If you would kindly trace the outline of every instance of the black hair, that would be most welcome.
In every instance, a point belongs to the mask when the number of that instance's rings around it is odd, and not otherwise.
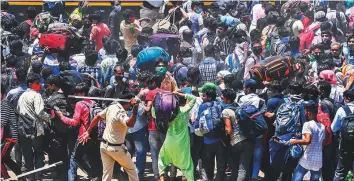
[[[318,104],[314,103],[315,102],[311,102],[305,105],[305,110],[308,112],[312,113],[312,115],[316,117],[316,116],[318,113]]]
[[[305,2],[300,2],[299,7],[300,11],[302,12],[306,12],[309,8],[307,3]]]
[[[217,24],[217,28],[220,27],[225,31],[228,29],[228,25],[226,23],[222,22],[218,22]]]
[[[137,57],[139,53],[143,50],[143,47],[139,45],[133,45],[131,49],[131,54],[133,57]]]
[[[82,82],[83,83],[79,83],[79,84],[75,86],[75,93],[84,93],[84,95],[87,95],[89,91],[90,88],[89,87],[86,83]]]
[[[135,94],[130,91],[126,90],[124,90],[121,95],[118,96],[119,99],[129,99],[129,100],[135,97]],[[117,101],[120,102],[122,104],[129,104],[127,102],[123,102]]]
[[[192,81],[200,78],[200,72],[199,68],[195,67],[190,67],[187,72],[187,81],[191,82]]]
[[[206,17],[208,18],[204,18],[203,21],[203,25],[208,28],[210,24],[210,22],[214,19],[210,17]]]
[[[122,62],[126,60],[128,56],[128,52],[125,48],[121,48],[117,50],[116,55],[117,58],[119,62]]]
[[[337,7],[337,3],[339,2],[333,1],[328,1],[328,6],[331,10],[335,10]]]
[[[51,75],[53,74],[53,71],[51,67],[44,67],[41,72],[42,76],[45,80]]]
[[[3,11],[7,11],[9,7],[9,5],[8,1],[4,0],[2,0],[1,3],[1,10]]]
[[[310,51],[312,51],[316,49],[318,49],[322,51],[323,53],[325,49],[325,46],[323,44],[319,43],[320,44],[313,45],[310,49]]]
[[[149,42],[151,35],[147,33],[141,33],[141,34],[137,36],[137,41],[139,45],[144,45],[144,44]]]
[[[310,61],[310,58],[307,56],[303,54],[301,54],[297,56],[294,62],[294,63],[298,63],[301,64],[302,67],[306,67]]]
[[[153,75],[150,79],[149,81],[148,79],[148,84],[151,85],[154,83],[156,86],[157,87],[161,87],[162,81],[164,80],[164,76],[162,75]]]
[[[126,24],[130,24],[130,19],[133,15],[133,11],[131,9],[127,9],[123,11],[123,17],[125,21]]]
[[[107,54],[112,55],[110,54],[115,54],[116,52],[120,47],[120,45],[118,41],[112,38],[109,38],[104,44],[104,49],[106,50]]]
[[[191,5],[192,10],[195,6],[203,6],[203,3],[198,1],[193,1]]]
[[[262,36],[262,33],[260,29],[253,29],[250,33],[250,38],[252,42],[258,40],[260,40]]]
[[[123,70],[124,70],[124,66],[121,64],[117,64],[115,65],[113,70],[115,71],[118,67],[122,69]]]
[[[92,21],[92,16],[90,14],[87,14],[83,15],[83,16],[82,20],[87,19],[91,21]]]
[[[306,85],[305,87],[304,85],[303,91],[304,95],[304,99],[305,101],[312,100],[316,101],[318,98],[319,93],[317,87],[314,85]]]
[[[84,50],[85,60],[85,64],[88,66],[95,66],[96,63],[98,59],[98,52],[95,51],[95,49],[85,48]]]
[[[263,30],[268,24],[267,19],[265,18],[261,18],[257,20],[256,28],[258,29],[262,29]]]
[[[182,34],[183,39],[188,42],[194,41],[193,40],[193,31],[189,29],[185,30],[184,30]]]
[[[46,83],[50,85],[55,85],[57,87],[61,86],[60,85],[60,76],[55,75],[51,75],[46,79]]]
[[[236,98],[236,92],[234,90],[230,89],[225,89],[221,91],[223,92],[222,93],[223,97],[227,99],[228,100],[233,102]]]
[[[216,32],[217,27],[217,23],[218,21],[217,20],[213,18],[213,20],[212,18],[209,24],[209,31],[214,32]]]
[[[322,32],[323,31],[331,31],[332,27],[332,24],[331,23],[326,21],[327,22],[323,22],[320,24],[321,34]]]
[[[149,71],[142,71],[142,72],[138,74],[137,79],[139,82],[144,82],[148,81],[150,77],[152,77],[153,74]]]
[[[167,67],[168,66],[166,61],[165,61],[163,57],[160,57],[156,58],[154,65],[156,67],[157,66],[161,63],[163,63],[165,67],[166,66]]]
[[[330,96],[331,90],[331,84],[329,82],[325,81],[319,81],[318,86],[319,91],[321,94],[322,95],[326,96],[324,97],[327,98]]]
[[[25,68],[23,67],[17,67],[16,70],[16,75],[18,82],[24,83],[26,81],[27,77],[27,72]]]
[[[351,102],[354,101],[354,90],[348,90],[343,93],[344,98],[346,98],[350,100]]]
[[[147,34],[151,36],[153,33],[153,29],[150,27],[143,27],[141,33],[142,34],[146,33]]]
[[[27,77],[27,85],[28,87],[31,82],[31,84],[34,83],[36,81],[38,81],[39,83],[40,79],[40,75],[35,73],[29,73]]]
[[[94,11],[94,13],[92,15],[92,20],[96,20],[97,22],[101,22],[102,20],[102,15],[100,11],[98,10]]]
[[[241,80],[234,80],[232,83],[232,89],[236,91],[242,90],[243,88],[243,84]]]
[[[212,101],[216,99],[217,95],[217,90],[215,89],[206,89],[208,90],[204,90],[206,91],[204,92],[207,97],[210,98],[211,98]]]
[[[228,86],[226,87],[231,87],[233,82],[234,82],[235,78],[234,74],[229,74],[225,76],[224,76],[223,80],[225,84],[226,85]]]
[[[299,84],[296,82],[291,82],[288,87],[292,93],[298,95],[302,93],[303,92],[303,88],[301,84]]]
[[[22,41],[18,39],[19,40],[14,40],[10,42],[9,49],[10,47],[10,52],[13,51],[22,51],[23,45]]]
[[[288,37],[290,34],[290,32],[288,28],[284,27],[279,27],[278,29],[278,33],[280,37]]]
[[[103,89],[102,89],[92,86],[89,91],[88,94],[88,96],[93,97],[103,97],[104,95],[105,90]]]
[[[39,74],[41,73],[43,65],[41,61],[37,61],[37,59],[34,63],[33,61],[31,67],[32,65],[32,72]]]
[[[264,2],[266,3],[262,4],[263,9],[264,7],[264,11],[266,15],[267,17],[270,12],[275,12],[275,8],[270,4],[268,2]]]
[[[275,11],[271,11],[267,14],[266,19],[267,17],[267,23],[270,24],[276,24],[277,22],[278,16],[279,18],[279,13]]]
[[[192,26],[192,23],[193,25],[192,21],[191,21],[187,19],[184,20],[180,23],[180,27],[185,26],[189,27],[191,30]]]
[[[76,19],[75,18],[72,22],[72,26],[76,28],[76,29],[80,29],[83,25],[82,20]]]
[[[61,63],[60,61],[58,68],[59,66],[59,71],[71,70],[71,66],[69,62],[67,61],[62,61]]]
[[[300,44],[300,40],[297,36],[293,36],[291,37],[290,38],[288,43],[289,45],[291,50],[299,50]]]
[[[204,48],[205,56],[208,57],[214,57],[215,55],[216,49],[214,45],[210,44],[208,45]]]
[[[36,17],[37,13],[37,11],[35,7],[33,6],[29,6],[26,11],[27,17],[31,19],[34,19]]]
[[[297,7],[293,7],[295,8],[290,9],[290,14],[293,16],[297,14],[298,11],[299,13],[300,9]]]
[[[333,70],[335,68],[335,64],[334,63],[332,58],[331,60],[331,57],[327,55],[325,55],[319,60],[317,60],[318,66],[317,65],[317,70],[318,74],[324,70]]]

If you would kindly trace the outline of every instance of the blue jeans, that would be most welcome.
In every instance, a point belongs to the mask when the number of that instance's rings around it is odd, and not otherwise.
[[[257,138],[255,139],[253,155],[253,165],[252,174],[252,178],[258,178],[259,173],[261,164],[262,157],[263,141],[263,137],[261,138]]]
[[[138,173],[138,177],[141,178],[142,178],[144,173],[146,161],[147,139],[147,128],[145,127],[133,133],[127,134],[126,137],[125,143],[131,156],[133,156],[136,149],[137,154],[136,155],[136,165]]]
[[[70,161],[68,175],[68,179],[69,181],[73,181],[77,180],[77,167],[79,166],[82,170],[88,174],[90,178],[98,177],[100,178],[102,174],[102,163],[100,155],[99,144],[96,139],[94,142],[91,138],[87,143],[83,144],[78,143],[78,140],[73,151],[70,156]],[[89,165],[83,160],[83,155],[86,155]]]
[[[302,181],[304,176],[305,176],[308,171],[310,171],[311,175],[310,181],[318,181],[321,176],[321,169],[317,171],[308,170],[304,168],[299,164],[298,164],[294,172],[293,177],[293,181]]]

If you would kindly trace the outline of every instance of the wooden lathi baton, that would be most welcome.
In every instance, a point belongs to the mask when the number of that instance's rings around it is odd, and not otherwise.
[[[62,161],[58,161],[60,162],[57,162],[53,164],[48,165],[41,168],[36,169],[22,174],[18,175],[13,178],[9,178],[4,181],[18,180],[18,178],[20,178],[36,173],[41,171],[46,170],[50,168],[55,167],[64,163]]]
[[[87,99],[94,100],[109,101],[113,101],[126,102],[130,102],[130,100],[129,99],[125,99],[111,98],[106,98],[96,97],[80,96],[69,95],[68,97],[70,98],[81,99]]]

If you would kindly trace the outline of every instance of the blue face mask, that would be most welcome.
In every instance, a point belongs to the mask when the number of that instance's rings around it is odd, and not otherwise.
[[[114,5],[114,9],[116,12],[120,12],[121,10],[121,6],[119,5],[115,6]]]
[[[197,15],[198,14],[201,14],[202,13],[202,9],[200,9],[196,10]]]
[[[297,14],[296,17],[296,19],[300,20],[300,18],[301,20],[303,15],[302,14]]]

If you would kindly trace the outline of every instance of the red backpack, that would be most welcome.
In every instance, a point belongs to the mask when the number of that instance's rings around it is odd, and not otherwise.
[[[309,49],[313,40],[315,36],[315,32],[313,32],[320,28],[320,24],[317,25],[310,29],[309,28],[309,27],[304,30],[303,32],[298,35],[298,37],[300,40],[300,51],[305,49]]]
[[[333,132],[332,134],[331,125],[332,121],[330,115],[330,114],[328,111],[327,113],[323,112],[321,105],[322,104],[319,104],[318,108],[317,121],[324,125],[325,129],[325,140],[323,142],[323,146],[325,146],[331,144],[332,142]],[[331,104],[333,103],[327,100],[323,100],[323,101],[327,101],[331,103]]]

